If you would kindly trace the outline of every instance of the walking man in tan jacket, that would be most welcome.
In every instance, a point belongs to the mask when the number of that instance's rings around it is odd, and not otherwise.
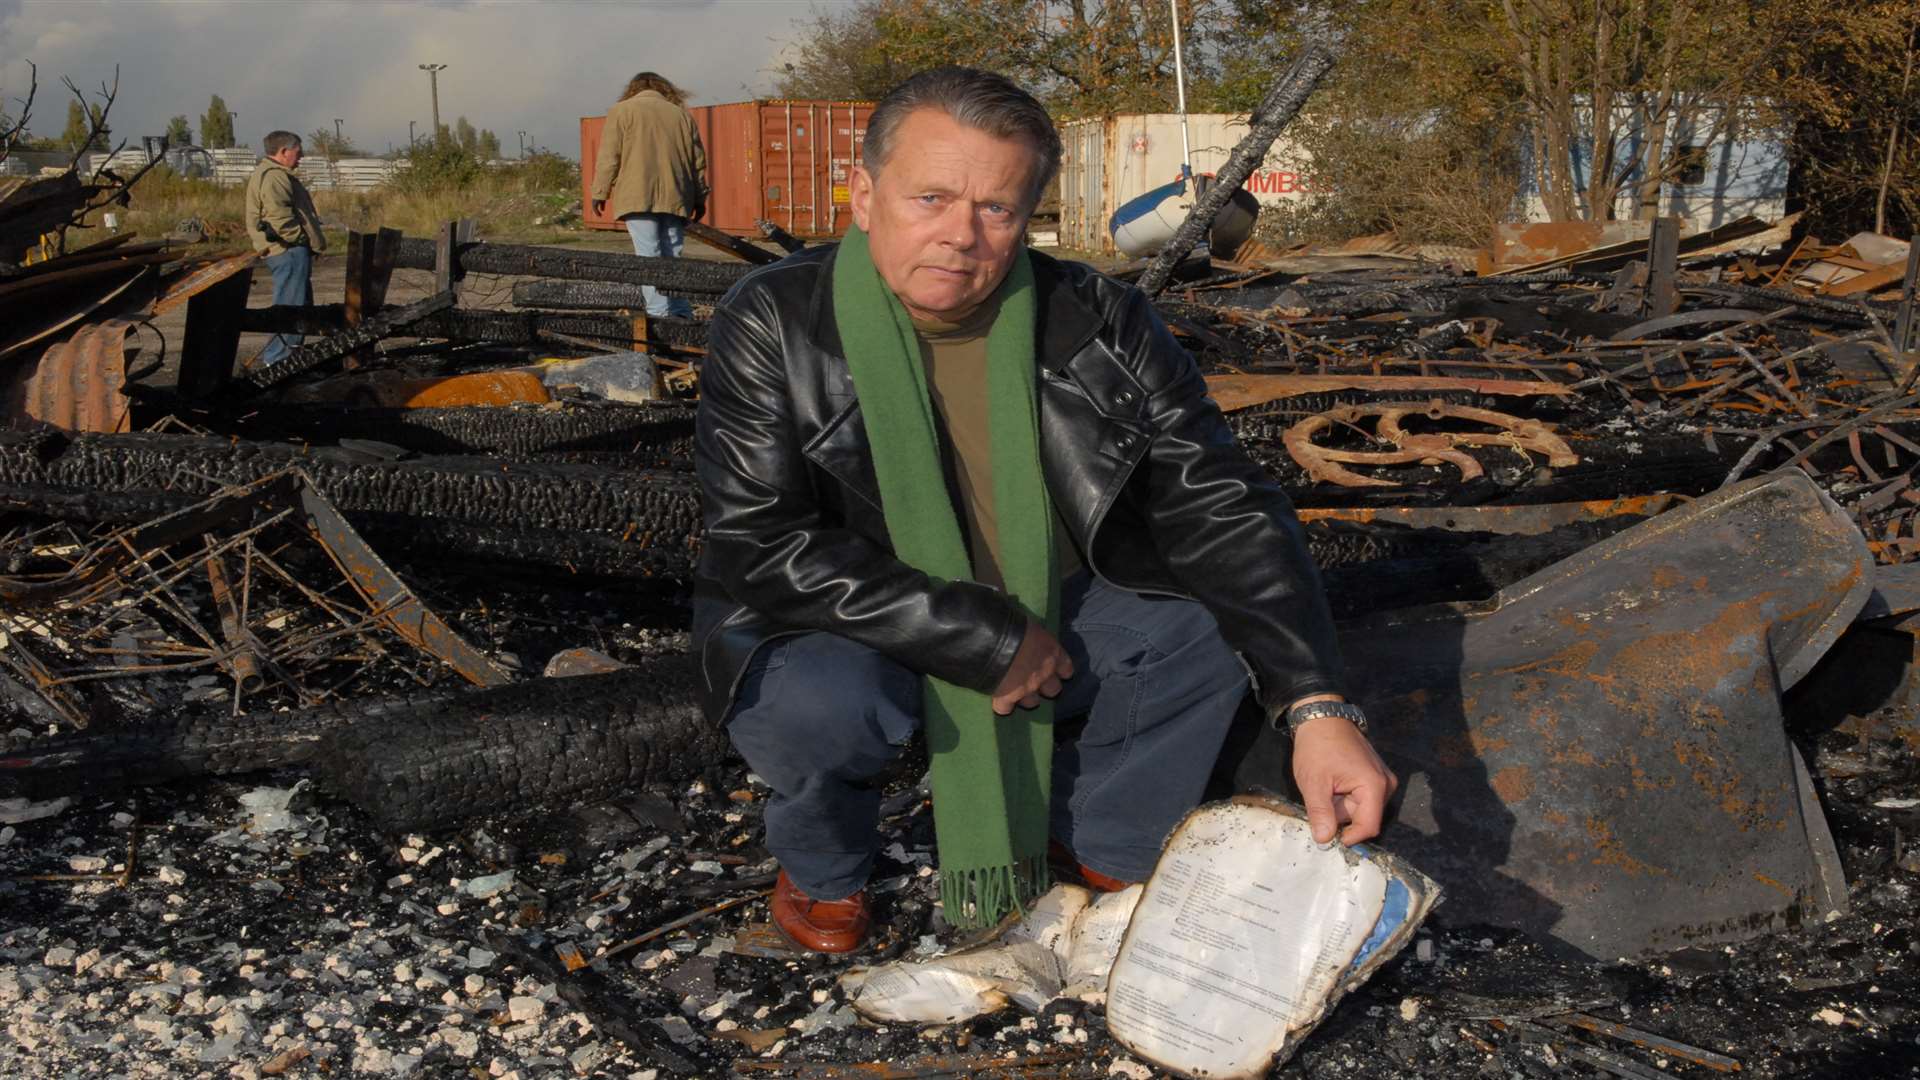
[[[294,173],[304,153],[299,134],[277,129],[263,139],[264,155],[247,181],[244,199],[245,224],[254,250],[265,257],[273,278],[273,304],[277,306],[310,306],[312,302],[311,274],[313,253],[326,249],[319,218],[307,189]],[[275,335],[259,356],[262,366],[279,362],[302,342],[301,334]]]
[[[685,225],[689,219],[697,220],[705,213],[705,153],[693,120],[684,107],[684,94],[665,78],[651,71],[636,74],[606,118],[597,155],[592,197],[594,211],[624,221],[638,256],[679,257],[683,247]],[[652,286],[643,286],[648,315],[690,317],[692,306],[683,298],[668,299]]]

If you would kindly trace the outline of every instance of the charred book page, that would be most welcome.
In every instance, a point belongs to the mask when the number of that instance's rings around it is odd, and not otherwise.
[[[1244,796],[1195,810],[1174,830],[1135,910],[1108,981],[1108,1023],[1112,1035],[1137,1055],[1169,1070],[1189,1077],[1259,1077],[1287,1058],[1339,998],[1402,949],[1439,897],[1438,885],[1402,860],[1371,847],[1315,844],[1303,811],[1278,799]]]

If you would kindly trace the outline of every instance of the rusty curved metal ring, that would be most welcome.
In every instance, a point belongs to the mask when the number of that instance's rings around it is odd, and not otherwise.
[[[1284,433],[1283,442],[1293,460],[1314,480],[1352,487],[1393,486],[1395,481],[1361,475],[1343,467],[1347,464],[1385,465],[1449,463],[1460,469],[1464,481],[1485,475],[1479,462],[1458,448],[1465,446],[1509,446],[1546,455],[1550,468],[1577,465],[1579,458],[1546,424],[1490,410],[1451,405],[1435,400],[1424,403],[1392,403],[1339,407],[1301,420]],[[1393,451],[1344,451],[1317,445],[1313,437],[1338,423],[1351,424],[1366,416],[1376,417],[1376,435],[1398,448]],[[1489,424],[1501,430],[1487,433],[1407,433],[1400,422],[1404,417],[1418,413],[1430,419],[1452,419]]]

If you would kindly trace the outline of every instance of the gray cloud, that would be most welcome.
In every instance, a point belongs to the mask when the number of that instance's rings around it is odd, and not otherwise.
[[[418,63],[447,63],[440,75],[441,120],[450,126],[459,115],[498,134],[509,155],[517,148],[516,131],[527,130],[539,145],[577,156],[578,118],[603,112],[627,78],[640,69],[657,70],[688,90],[694,104],[744,100],[771,92],[777,55],[815,7],[836,8],[850,0],[672,0],[646,3],[591,0],[439,0],[416,2],[353,0],[0,0],[0,88],[10,112],[27,85],[27,59],[38,65],[41,85],[33,132],[57,136],[67,113],[63,75],[91,92],[120,69],[120,96],[111,116],[116,140],[164,131],[169,116],[185,113],[197,129],[210,95],[218,92],[237,114],[239,139],[257,146],[264,132],[280,127],[307,133],[343,117],[345,133],[374,153],[405,144],[409,119],[424,133],[431,123],[428,78]]]

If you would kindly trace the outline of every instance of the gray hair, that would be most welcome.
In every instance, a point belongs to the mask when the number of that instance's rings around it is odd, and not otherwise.
[[[296,133],[284,130],[276,130],[267,134],[263,140],[262,145],[266,154],[270,156],[290,147],[302,145],[302,138]]]
[[[924,108],[937,108],[960,123],[1000,139],[1022,139],[1032,147],[1038,159],[1033,194],[1035,202],[1057,173],[1062,155],[1062,142],[1047,109],[1027,91],[1000,74],[962,66],[944,66],[916,74],[889,92],[872,111],[862,144],[863,164],[877,175],[889,156],[897,129],[911,113]]]

